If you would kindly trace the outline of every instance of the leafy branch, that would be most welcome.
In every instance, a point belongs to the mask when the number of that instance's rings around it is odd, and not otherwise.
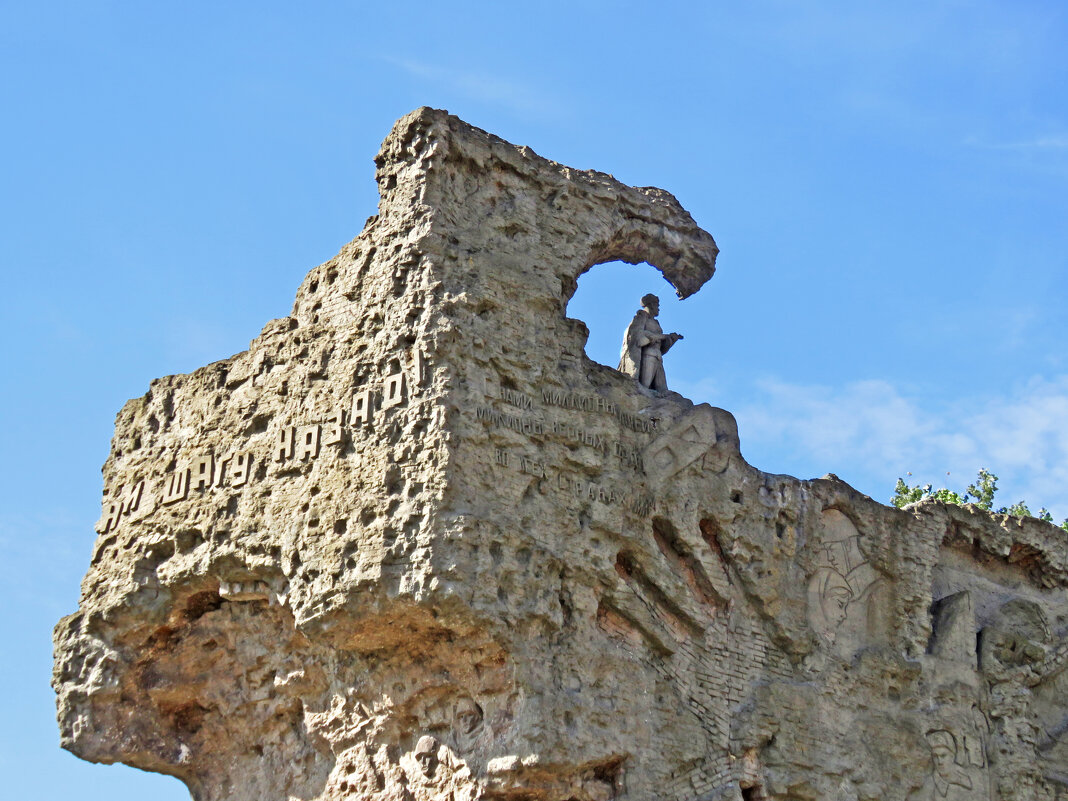
[[[898,508],[930,498],[946,503],[958,505],[972,503],[980,509],[1020,517],[1034,517],[1047,522],[1053,523],[1052,514],[1043,507],[1034,514],[1023,500],[1006,507],[994,508],[994,498],[996,494],[998,477],[982,467],[978,473],[977,479],[961,494],[945,488],[934,490],[931,484],[910,486],[902,479],[898,477],[891,503]],[[1068,518],[1059,525],[1068,532]]]

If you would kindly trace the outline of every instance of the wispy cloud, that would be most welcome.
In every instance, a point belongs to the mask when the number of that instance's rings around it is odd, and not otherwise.
[[[383,55],[380,60],[403,71],[412,77],[478,101],[506,107],[523,115],[536,116],[554,115],[559,112],[560,99],[525,81],[497,72],[475,71],[445,67],[416,60]]]
[[[736,409],[744,453],[748,445],[759,453],[780,453],[799,470],[811,467],[837,473],[882,500],[889,496],[896,478],[912,471],[915,481],[963,490],[980,467],[987,467],[1001,477],[998,501],[1004,505],[1023,499],[1035,510],[1044,505],[1061,518],[1068,515],[1068,374],[1051,379],[1035,378],[996,397],[957,399],[949,403],[927,404],[885,381],[861,381],[838,386],[792,384],[772,379],[758,382],[752,401]],[[760,468],[777,470],[784,466],[757,464]]]

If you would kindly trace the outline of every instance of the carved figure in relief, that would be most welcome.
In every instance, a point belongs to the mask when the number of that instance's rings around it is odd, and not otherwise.
[[[872,598],[883,595],[886,585],[869,563],[859,548],[860,533],[850,519],[836,509],[829,509],[823,512],[823,535],[818,557],[818,566],[809,583],[809,619],[814,628],[829,642],[835,642],[843,631],[872,638],[882,634],[886,627],[881,621],[890,605],[880,596],[877,603],[872,603]]]
[[[425,779],[434,780],[439,762],[438,753],[439,745],[436,739],[429,735],[424,735],[418,741],[413,755]]]
[[[810,615],[813,626],[831,641],[835,639],[837,629],[846,620],[848,603],[853,599],[853,593],[847,580],[837,571],[829,567],[820,567],[811,579],[809,589]]]
[[[418,770],[417,774],[411,777],[411,790],[416,801],[472,801],[481,796],[477,786],[472,780],[470,772],[449,748],[445,747],[432,735],[424,735],[418,740],[412,756]]]
[[[1041,608],[1035,603],[1021,599],[1013,599],[1000,607],[989,624],[983,628],[980,638],[980,665],[985,671],[1010,669],[1025,665],[1036,665],[1045,658],[1051,637],[1050,626]]]
[[[484,716],[482,708],[471,698],[463,695],[455,704],[453,718],[453,737],[457,750],[461,753],[466,753],[472,750],[475,746],[484,729]]]
[[[945,730],[934,730],[927,733],[926,738],[931,749],[932,771],[924,786],[921,797],[925,801],[974,801],[973,784],[964,765],[959,764],[957,742],[952,733]]]
[[[648,294],[641,299],[642,307],[636,314],[625,333],[618,370],[636,378],[642,386],[661,392],[668,390],[663,365],[663,355],[683,336],[677,333],[664,334],[657,318],[659,311],[659,300],[656,295]]]

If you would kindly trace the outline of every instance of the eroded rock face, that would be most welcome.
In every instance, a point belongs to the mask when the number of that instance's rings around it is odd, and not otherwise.
[[[686,297],[713,275],[717,246],[669,194],[552,163],[436,111],[421,109],[399,121],[378,154],[381,211],[337,257],[308,273],[289,318],[269,323],[247,351],[184,376],[161,379],[120,411],[105,477],[104,511],[78,611],[57,625],[55,679],[63,746],[86,759],[127,764],[178,776],[198,799],[503,799],[548,801],[626,799],[1059,799],[1068,787],[1068,608],[1065,534],[1048,524],[926,502],[904,511],[879,505],[832,476],[810,481],[763,473],[744,462],[731,414],[650,389],[584,356],[586,327],[563,313],[581,272],[604,260],[649,261]]]

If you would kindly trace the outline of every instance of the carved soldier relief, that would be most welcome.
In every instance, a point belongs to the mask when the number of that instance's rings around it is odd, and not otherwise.
[[[836,508],[822,512],[822,528],[816,569],[809,582],[809,619],[814,629],[826,642],[836,644],[835,650],[843,654],[886,634],[881,619],[887,610],[872,603],[873,598],[879,598],[880,603],[884,602],[885,583],[863,555],[859,545],[860,533],[850,519]]]

